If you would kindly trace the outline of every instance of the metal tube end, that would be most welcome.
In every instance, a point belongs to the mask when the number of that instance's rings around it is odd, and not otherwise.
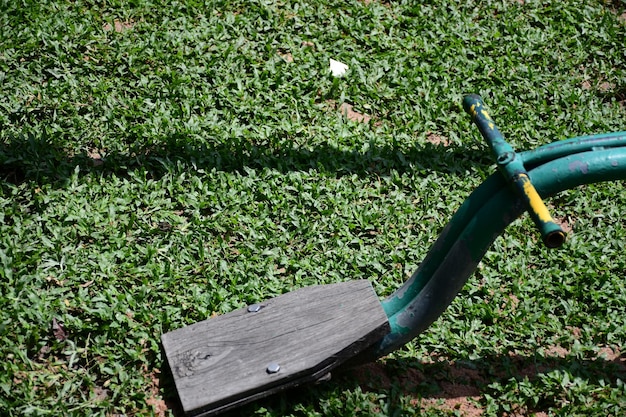
[[[543,238],[544,245],[549,248],[556,248],[560,247],[565,243],[566,239],[566,233],[561,230],[556,230],[546,234]]]

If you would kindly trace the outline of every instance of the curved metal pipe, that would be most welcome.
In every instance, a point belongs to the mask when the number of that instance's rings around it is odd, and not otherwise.
[[[552,160],[578,153],[590,151],[596,149],[605,149],[617,147],[623,147],[626,140],[626,132],[614,132],[583,136],[562,140],[544,145],[538,148],[518,153],[526,168],[529,169]]]
[[[382,302],[391,324],[391,332],[364,356],[371,358],[380,357],[400,347],[420,334],[442,314],[471,275],[487,250],[508,225],[524,212],[525,206],[519,197],[503,181],[493,178],[501,174],[493,174],[466,201],[455,215],[412,278],[401,288]],[[539,194],[544,198],[573,187],[596,182],[626,179],[626,147],[583,152],[550,161],[529,171],[530,176]]]

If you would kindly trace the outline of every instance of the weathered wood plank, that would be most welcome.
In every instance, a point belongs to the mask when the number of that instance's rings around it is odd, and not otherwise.
[[[387,318],[369,280],[359,280],[341,283],[303,288],[261,303],[258,312],[251,312],[245,308],[167,333],[162,336],[163,345],[184,411],[190,415],[210,415],[302,383],[319,379],[333,369],[382,338],[389,330]],[[268,371],[269,364],[278,364],[280,368],[276,373]]]

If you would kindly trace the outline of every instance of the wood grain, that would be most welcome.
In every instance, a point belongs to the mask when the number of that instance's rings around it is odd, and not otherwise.
[[[328,372],[382,338],[389,330],[387,318],[369,281],[358,280],[341,283],[303,288],[263,302],[258,312],[250,312],[245,308],[167,333],[162,336],[163,345],[184,411],[189,415],[211,415],[273,393],[326,376]],[[278,363],[281,369],[275,373],[267,373],[269,363]]]

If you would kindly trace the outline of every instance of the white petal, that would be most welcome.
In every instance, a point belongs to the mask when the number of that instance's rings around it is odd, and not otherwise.
[[[348,69],[347,65],[341,62],[331,59],[330,60],[330,70],[333,76],[338,77],[342,76],[346,73]]]

